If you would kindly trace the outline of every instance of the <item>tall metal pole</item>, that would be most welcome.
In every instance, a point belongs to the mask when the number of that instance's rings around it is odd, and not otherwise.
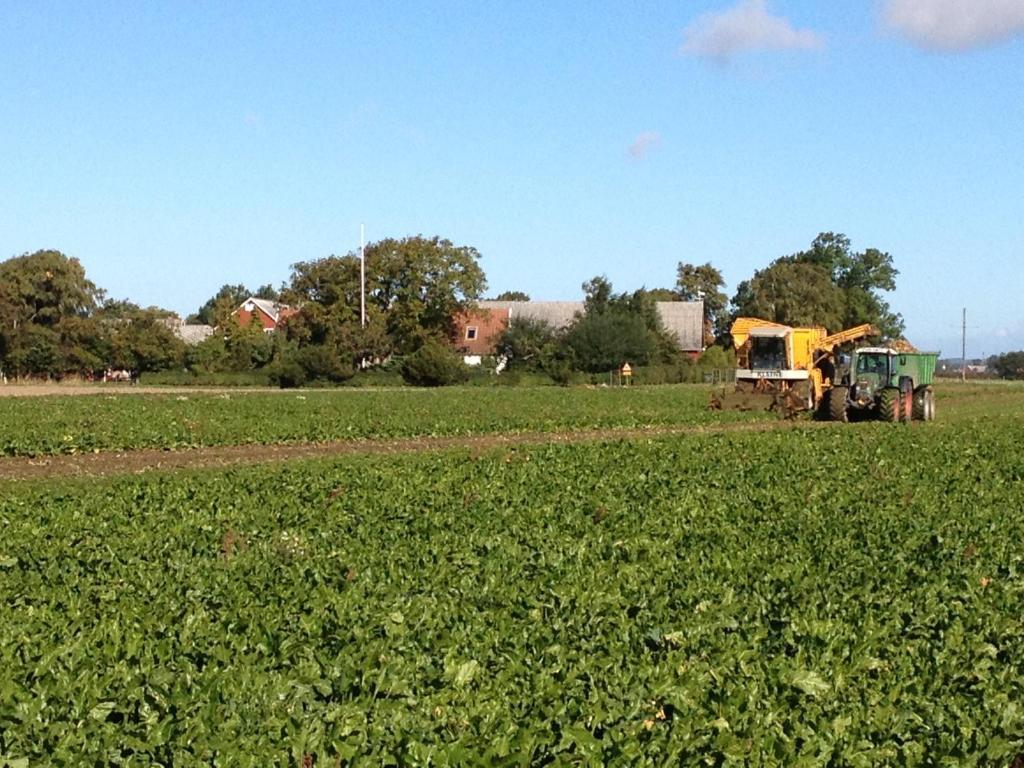
[[[962,321],[962,363],[961,374],[962,382],[966,382],[966,308],[963,308]]]
[[[360,306],[361,326],[365,328],[366,322],[365,295],[365,225],[361,223],[360,267]]]

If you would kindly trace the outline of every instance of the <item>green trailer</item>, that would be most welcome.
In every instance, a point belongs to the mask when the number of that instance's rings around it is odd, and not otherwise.
[[[858,418],[872,418],[894,422],[916,420],[929,421],[935,418],[935,407],[933,385],[938,353],[902,351],[886,347],[862,347],[853,352],[848,372],[844,376],[841,383],[827,392],[823,412],[830,420],[845,421]]]

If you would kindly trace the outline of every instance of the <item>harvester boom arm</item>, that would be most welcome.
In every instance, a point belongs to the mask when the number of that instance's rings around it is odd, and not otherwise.
[[[831,350],[835,347],[848,342],[855,341],[865,337],[879,334],[879,330],[870,324],[863,324],[836,333],[825,337],[815,342],[813,346],[815,350]]]

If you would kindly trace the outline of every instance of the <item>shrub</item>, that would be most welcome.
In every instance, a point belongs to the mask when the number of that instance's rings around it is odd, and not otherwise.
[[[318,380],[327,382],[338,383],[349,379],[356,373],[350,360],[341,358],[334,349],[326,345],[309,345],[298,349],[293,358],[303,370],[308,381]],[[285,356],[286,361],[290,358]]]
[[[731,350],[715,345],[707,348],[700,356],[698,362],[701,367],[707,369],[726,369],[735,368],[736,364],[735,353]]]
[[[268,374],[271,382],[283,389],[300,387],[304,385],[307,379],[305,371],[294,355],[290,355],[286,358],[274,361],[268,368]]]
[[[428,340],[417,350],[404,359],[401,370],[403,378],[409,383],[418,386],[443,386],[464,382],[468,377],[468,370],[460,358],[442,343],[434,340]]]
[[[649,361],[655,346],[653,336],[648,330],[642,317],[621,312],[606,311],[602,313],[588,313],[578,318],[568,332],[565,340],[578,369],[592,373],[606,372],[617,369],[627,361],[634,365],[643,365]]]
[[[556,360],[549,363],[546,367],[546,371],[553,381],[560,386],[568,386],[573,382],[574,374],[569,364],[563,360]]]

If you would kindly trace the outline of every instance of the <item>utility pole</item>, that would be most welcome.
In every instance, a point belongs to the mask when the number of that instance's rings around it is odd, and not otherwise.
[[[361,223],[360,234],[361,239],[360,252],[360,307],[361,327],[365,327],[366,323],[365,294],[365,225]]]
[[[962,382],[966,383],[966,308],[963,308],[962,319],[962,361],[961,374]]]

